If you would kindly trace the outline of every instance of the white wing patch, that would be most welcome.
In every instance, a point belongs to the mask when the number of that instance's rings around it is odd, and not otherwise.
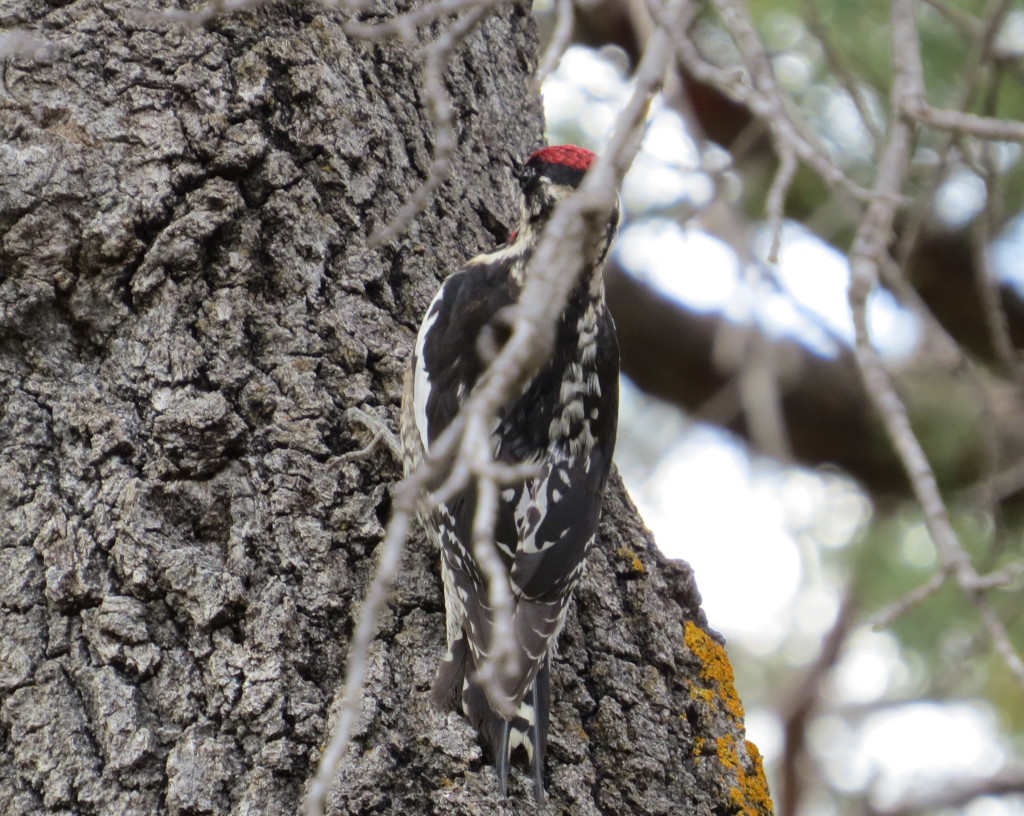
[[[519,536],[519,546],[518,550],[526,554],[534,554],[543,552],[557,544],[559,539],[548,541],[538,541],[539,530],[549,510],[549,504],[557,504],[565,495],[553,485],[552,478],[564,479],[564,471],[549,464],[543,473],[523,491],[515,511],[517,531]]]
[[[414,372],[413,401],[415,423],[423,445],[424,452],[429,454],[429,445],[428,422],[426,412],[427,404],[431,389],[430,378],[424,358],[424,347],[428,333],[438,318],[445,288],[443,283],[431,302],[418,332],[414,349],[415,368]]]

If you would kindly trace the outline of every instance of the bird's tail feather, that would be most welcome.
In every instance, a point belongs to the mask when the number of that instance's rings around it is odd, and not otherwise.
[[[467,672],[468,646],[466,638],[464,634],[450,644],[448,651],[438,667],[438,671],[431,689],[431,698],[435,706],[443,711],[460,709],[459,703],[463,696],[463,689]]]
[[[495,765],[502,794],[506,794],[511,754],[520,746],[524,749],[531,769],[536,800],[541,803],[544,799],[543,772],[549,714],[550,684],[550,659],[546,656],[534,681],[512,719],[506,721],[494,712],[481,685],[477,680],[473,658],[464,636],[453,642],[439,668],[431,693],[432,700],[441,710],[462,709],[470,723],[478,732],[486,749]]]

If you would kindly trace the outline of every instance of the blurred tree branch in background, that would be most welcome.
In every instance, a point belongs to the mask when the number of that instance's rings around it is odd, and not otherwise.
[[[1024,639],[1019,591],[1023,561],[1019,544],[1024,513],[1024,299],[1021,294],[1024,250],[1015,242],[1012,277],[994,264],[995,245],[1019,229],[1024,201],[1023,13],[1007,0],[898,0],[866,3],[712,0],[677,33],[677,61],[662,101],[681,116],[702,157],[724,148],[729,166],[713,175],[715,200],[683,210],[677,221],[728,243],[749,279],[783,289],[774,279],[783,221],[797,222],[851,261],[850,307],[857,338],[830,356],[724,312],[692,309],[619,264],[607,270],[609,298],[620,332],[624,371],[643,391],[680,407],[689,418],[723,427],[761,455],[809,466],[834,466],[854,477],[872,498],[877,519],[855,552],[846,555],[846,599],[813,660],[779,712],[785,728],[776,783],[779,814],[797,814],[827,782],[808,742],[815,716],[832,710],[824,690],[864,616],[895,633],[906,653],[927,660],[931,670],[920,698],[899,698],[893,703],[976,695],[998,703],[1011,733],[1020,726]],[[595,49],[617,47],[635,65],[659,14],[658,3],[578,0],[574,41]],[[910,814],[963,806],[976,798],[1021,793],[1018,766],[884,805],[872,801],[869,788],[846,800],[851,812]],[[886,291],[921,327],[913,353],[884,362],[868,322],[868,301],[879,291]],[[935,554],[931,571],[914,573],[894,550],[910,524],[922,523]],[[677,261],[681,277],[709,274],[684,256]],[[985,668],[960,673],[956,659],[985,661]],[[802,84],[786,76],[805,71]]]
[[[937,475],[944,486],[964,486],[1024,460],[1024,445],[1016,418],[1024,409],[997,339],[1005,334],[1012,349],[1024,347],[1024,301],[1010,282],[993,280],[983,267],[974,225],[949,226],[933,216],[936,188],[971,157],[991,152],[987,139],[1021,140],[1020,122],[958,110],[939,111],[918,99],[911,110],[900,112],[933,132],[917,135],[918,150],[926,151],[936,138],[948,142],[941,161],[929,168],[919,155],[906,180],[907,204],[896,224],[891,244],[902,251],[900,278],[936,320],[929,333],[940,336],[906,366],[898,382],[916,425],[942,426],[957,416],[967,423],[987,406],[998,414],[985,430],[992,432],[1000,460],[993,463],[981,429],[965,445],[937,456]],[[767,342],[797,372],[785,394],[784,414],[795,460],[807,465],[832,463],[856,476],[873,495],[909,491],[890,449],[879,443],[879,430],[861,387],[847,379],[852,361],[846,354],[826,363],[796,344]],[[681,64],[677,72],[679,94],[666,94],[695,133],[732,151],[733,171],[742,179],[744,210],[751,219],[762,217],[768,192],[779,165],[779,144],[788,138],[773,133],[754,89],[738,100],[735,88],[748,88],[745,74],[721,65],[717,84],[710,70],[699,76]],[[707,353],[716,332],[716,320],[667,302],[658,323],[671,331],[658,340],[658,332],[623,333],[624,368],[639,386],[692,412],[729,384],[735,372],[714,367]],[[857,213],[856,203],[802,166],[786,197],[786,213],[845,253]],[[580,4],[576,40],[592,46],[618,45],[635,61],[651,23],[641,5],[611,1]],[[1020,54],[992,47],[992,35],[1012,4],[1000,3],[984,17],[961,10],[955,19],[966,38],[963,47],[977,52],[978,69],[966,77],[970,87],[998,84],[1002,75],[1019,71]],[[859,75],[842,52],[836,19],[825,20],[820,3],[808,2],[799,7],[839,83],[862,112],[869,110],[863,99],[872,77]],[[1022,189],[1017,168],[1002,184],[1004,201],[985,209],[986,234],[995,237],[1018,212]],[[620,326],[642,321],[641,294],[632,282],[618,285],[613,303]],[[960,366],[946,354],[928,354],[929,346],[947,346],[949,338],[983,368],[973,388],[963,387]],[[745,437],[750,429],[741,417],[711,415],[703,417]],[[697,221],[714,234],[729,236],[730,229],[718,229],[717,212]],[[808,417],[830,428],[829,439],[817,439]],[[869,115],[863,122],[876,139],[884,123]],[[950,412],[936,393],[955,393]],[[678,344],[683,334],[704,340],[695,344]],[[992,330],[997,316],[1005,323],[1005,333]],[[884,12],[884,4],[874,3],[871,9]]]

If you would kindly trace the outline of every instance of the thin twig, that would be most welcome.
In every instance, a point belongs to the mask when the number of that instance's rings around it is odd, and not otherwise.
[[[368,457],[382,441],[396,461],[400,463],[402,459],[402,452],[398,440],[385,423],[360,408],[352,407],[345,411],[342,418],[347,422],[360,424],[373,434],[371,441],[363,448],[343,454],[340,459],[345,462],[362,460]]]
[[[921,0],[933,8],[951,24],[960,31],[964,38],[972,42],[978,42],[990,36],[991,26],[984,24],[969,13],[958,7],[942,0]],[[994,38],[988,50],[991,58],[1019,78],[1024,77],[1024,68],[1020,61],[1020,49],[1011,45],[1000,47],[999,41]]]
[[[1024,459],[987,478],[982,484],[971,489],[978,493],[991,495],[993,501],[1001,501],[1015,494],[1024,490]]]
[[[884,262],[896,212],[890,196],[882,194],[873,199],[859,227],[850,256],[851,278],[849,299],[855,330],[855,354],[867,392],[906,471],[945,572],[951,575],[980,611],[996,649],[1020,684],[1024,688],[1024,664],[1012,649],[1006,630],[977,590],[978,576],[951,523],[932,468],[910,424],[906,408],[894,390],[891,380],[871,340],[867,322],[867,299],[878,280],[880,267]],[[900,110],[906,99],[921,94],[923,76],[912,0],[894,0],[892,14],[894,64],[893,107]],[[904,182],[911,145],[911,128],[904,119],[894,121],[877,175],[875,189],[883,193],[890,192]]]
[[[997,615],[986,596],[977,591],[971,596],[974,604],[979,611],[986,629],[997,653],[1002,659],[1020,686],[1024,689],[1024,661],[1017,652],[1003,623]]]
[[[201,27],[216,17],[240,11],[251,11],[268,4],[272,0],[213,0],[195,10],[189,10],[174,8],[168,8],[153,12],[145,12],[133,10],[129,11],[130,18],[142,24],[175,23],[195,28]]]
[[[446,472],[462,474],[457,482],[449,477],[447,489],[461,490],[475,474],[473,468],[490,461],[490,438],[486,433],[483,444],[476,429],[486,428],[508,398],[539,369],[553,344],[556,321],[586,259],[584,248],[590,244],[587,236],[598,232],[612,207],[618,185],[639,148],[640,136],[651,98],[663,79],[672,51],[670,37],[661,28],[653,34],[636,72],[634,87],[601,158],[592,166],[577,193],[558,207],[541,238],[526,272],[526,282],[514,311],[510,337],[484,373],[454,420],[433,444],[430,457],[396,487],[393,513],[382,547],[381,562],[367,595],[349,654],[341,711],[306,800],[306,814],[321,816],[326,795],[349,746],[353,726],[361,707],[367,655],[419,497]],[[480,669],[488,698],[501,699],[500,671],[488,669],[487,662],[504,649],[492,639],[490,654]],[[511,623],[495,620],[494,632],[510,630]],[[494,479],[486,476],[484,492],[493,489]]]
[[[408,198],[399,211],[387,225],[369,238],[369,246],[378,247],[401,234],[418,214],[424,211],[438,188],[450,173],[452,157],[458,144],[452,123],[452,105],[444,84],[444,71],[449,56],[493,9],[493,3],[472,8],[456,21],[433,43],[427,48],[423,74],[423,92],[434,132],[434,154],[427,178]]]
[[[25,57],[37,61],[51,60],[56,50],[52,42],[40,38],[37,34],[21,29],[13,29],[6,31],[0,32],[0,61],[13,57]]]
[[[552,72],[557,68],[571,41],[575,18],[575,0],[557,0],[556,19],[549,44],[541,60],[531,87],[532,93],[540,93],[543,83]]]
[[[481,477],[476,480],[476,495],[477,505],[472,528],[472,549],[474,560],[486,578],[488,589],[488,603],[492,617],[492,630],[489,637],[490,648],[479,668],[477,678],[488,694],[488,699],[495,711],[510,718],[516,711],[515,701],[504,691],[508,680],[515,677],[519,667],[513,618],[514,604],[507,572],[498,554],[494,539],[494,531],[499,505],[498,487],[493,479]]]
[[[855,587],[851,585],[846,591],[833,626],[826,636],[815,662],[805,674],[790,697],[781,707],[784,722],[785,748],[780,765],[779,776],[781,788],[778,800],[778,816],[792,816],[798,812],[801,798],[800,771],[807,753],[806,748],[808,733],[808,727],[821,703],[821,683],[836,664],[849,636],[855,619],[857,608]]]
[[[865,127],[870,133],[877,145],[881,144],[884,136],[869,108],[863,92],[863,87],[838,49],[830,36],[817,0],[804,0],[803,7],[808,29],[820,43],[831,71],[845,88],[858,112]]]
[[[350,743],[353,729],[362,707],[362,699],[369,648],[375,635],[380,615],[386,605],[400,561],[404,542],[408,533],[417,498],[414,481],[396,487],[393,513],[383,542],[379,561],[358,618],[356,630],[349,648],[340,714],[331,732],[331,739],[320,760],[317,773],[311,784],[305,800],[305,812],[307,816],[322,816],[327,794]]]
[[[960,136],[969,135],[986,140],[1014,142],[1024,142],[1024,123],[1015,121],[986,116],[982,116],[962,111],[941,109],[930,106],[921,99],[912,99],[905,102],[902,112],[920,124],[940,130],[950,131]]]
[[[801,160],[810,166],[831,186],[845,191],[856,199],[863,201],[870,197],[870,193],[850,179],[827,154],[824,149],[803,137],[794,126],[777,100],[769,98],[746,82],[744,73],[737,69],[721,69],[704,60],[692,42],[680,37],[675,44],[680,61],[693,76],[714,85],[731,98],[747,107],[755,117],[771,129],[775,142],[788,144]]]
[[[945,571],[940,570],[932,574],[925,583],[907,593],[904,597],[884,608],[876,614],[871,623],[872,629],[876,631],[881,631],[887,628],[895,621],[930,597],[945,585],[948,575]]]
[[[670,53],[669,36],[659,29],[652,37],[637,69],[633,91],[600,158],[588,172],[577,194],[558,207],[537,246],[526,273],[526,281],[515,309],[511,335],[495,359],[482,376],[470,399],[478,401],[478,428],[490,428],[489,421],[520,384],[537,370],[553,345],[555,325],[585,260],[585,247],[592,243],[586,237],[602,227],[613,204],[617,187],[639,148],[640,135],[651,97],[663,80]],[[479,448],[490,445],[489,437],[466,434],[460,456],[481,458]],[[477,451],[466,449],[476,438]],[[485,662],[480,674],[489,675]],[[492,647],[492,657],[500,651]]]
[[[960,8],[939,0],[923,0],[923,2],[932,7],[970,39],[977,40],[982,36],[984,26],[974,17]]]
[[[963,111],[971,104],[985,75],[982,66],[991,49],[1003,21],[1012,6],[1012,0],[990,0],[985,12],[985,23],[980,23],[961,73],[966,78],[954,109]],[[900,237],[896,252],[897,261],[900,267],[904,267],[931,213],[936,191],[945,179],[950,164],[955,154],[954,148],[961,138],[960,131],[951,131],[947,139],[935,150],[940,159],[928,182],[924,187],[910,213]],[[924,98],[924,85],[922,81],[894,110],[899,112],[906,106],[919,105]]]
[[[1024,394],[1024,375],[1017,352],[1013,345],[1008,318],[1002,303],[999,281],[990,262],[989,247],[998,214],[999,173],[993,165],[990,148],[984,151],[984,179],[986,187],[986,204],[982,213],[975,219],[971,229],[972,257],[976,278],[976,283],[991,344],[997,359],[1009,376],[1015,378],[1021,393]]]
[[[777,264],[785,213],[785,198],[793,182],[798,166],[796,154],[788,146],[783,144],[779,152],[779,166],[768,192],[765,206],[770,238],[770,242],[767,259],[770,264]]]
[[[445,16],[451,16],[470,9],[493,8],[505,0],[436,0],[438,1],[423,5],[383,22],[374,24],[358,22],[349,22],[344,27],[345,32],[355,38],[374,41],[397,37],[409,42],[414,39],[416,28]],[[330,3],[330,0],[321,0],[321,2]]]
[[[770,128],[776,146],[784,145],[832,186],[845,191],[858,200],[869,201],[873,194],[851,180],[807,130],[778,86],[770,61],[743,0],[715,0],[715,4],[745,64],[746,72],[732,72],[732,77],[723,83],[723,72],[706,63],[688,39],[679,39],[677,46],[681,61],[694,76],[714,82],[722,90],[746,106]],[[897,201],[903,196],[897,190]]]
[[[976,799],[988,796],[1003,796],[1024,793],[1024,768],[1004,770],[990,777],[974,780],[961,781],[945,789],[930,790],[927,795],[904,800],[885,808],[869,807],[867,812],[872,816],[913,816],[917,814],[956,811]]]
[[[903,463],[925,515],[929,529],[941,553],[949,559],[963,560],[962,550],[952,529],[930,465],[910,425],[905,406],[896,394],[879,355],[872,343],[867,320],[867,300],[878,281],[880,267],[886,254],[896,212],[891,197],[880,195],[873,200],[860,224],[850,256],[851,278],[849,297],[855,330],[855,353],[869,394]],[[904,97],[915,92],[922,85],[922,73],[914,23],[912,0],[893,0],[893,45],[895,74],[893,92],[894,107],[900,107]],[[898,190],[905,176],[911,145],[911,131],[906,121],[894,121],[876,178],[875,190],[883,193]]]
[[[736,386],[751,441],[755,448],[770,457],[782,462],[791,462],[793,457],[783,410],[780,377],[780,364],[775,355],[772,345],[765,332],[749,327],[729,327],[723,325],[716,336],[714,360],[736,370]],[[758,270],[755,274],[765,276],[760,264],[750,264]],[[730,344],[727,332],[735,342]]]

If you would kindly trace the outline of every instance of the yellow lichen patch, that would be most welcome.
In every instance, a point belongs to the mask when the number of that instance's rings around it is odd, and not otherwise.
[[[690,697],[715,708],[727,715],[725,723],[734,722],[733,732],[715,740],[713,751],[708,754],[716,757],[725,771],[729,786],[728,797],[737,814],[745,816],[772,816],[773,807],[760,755],[756,747],[748,741],[738,744],[735,733],[742,734],[744,710],[736,692],[732,667],[724,648],[691,620],[685,623],[685,643],[700,662],[700,678],[706,686],[693,685],[690,689]],[[699,737],[694,740],[693,754],[695,758],[705,754],[705,748],[709,747],[705,738]]]
[[[689,649],[697,656],[701,663],[701,676],[703,680],[714,683],[727,711],[738,721],[743,721],[744,710],[735,689],[733,669],[724,648],[702,629],[690,620],[685,623],[685,642]]]
[[[748,756],[753,766],[752,773],[745,773],[741,775],[740,782],[745,797],[748,803],[755,803],[758,807],[760,812],[770,814],[774,812],[773,804],[764,771],[762,758],[755,744],[749,741],[745,741]]]
[[[640,574],[645,574],[646,569],[638,556],[625,545],[616,550],[616,554],[625,561],[629,563],[631,571]]]
[[[690,690],[690,695],[692,699],[696,699],[708,704],[712,704],[715,697],[715,693],[712,689],[695,686],[692,686]]]
[[[739,768],[739,760],[736,751],[733,737],[731,735],[717,739],[717,751],[720,762],[727,768],[731,770],[735,770]]]
[[[755,745],[748,741],[743,742],[752,769],[748,772],[740,758],[734,739],[731,735],[717,740],[717,752],[719,761],[730,772],[735,774],[737,785],[730,788],[729,795],[730,801],[744,816],[770,816],[774,813],[772,800],[768,788],[761,757]]]

